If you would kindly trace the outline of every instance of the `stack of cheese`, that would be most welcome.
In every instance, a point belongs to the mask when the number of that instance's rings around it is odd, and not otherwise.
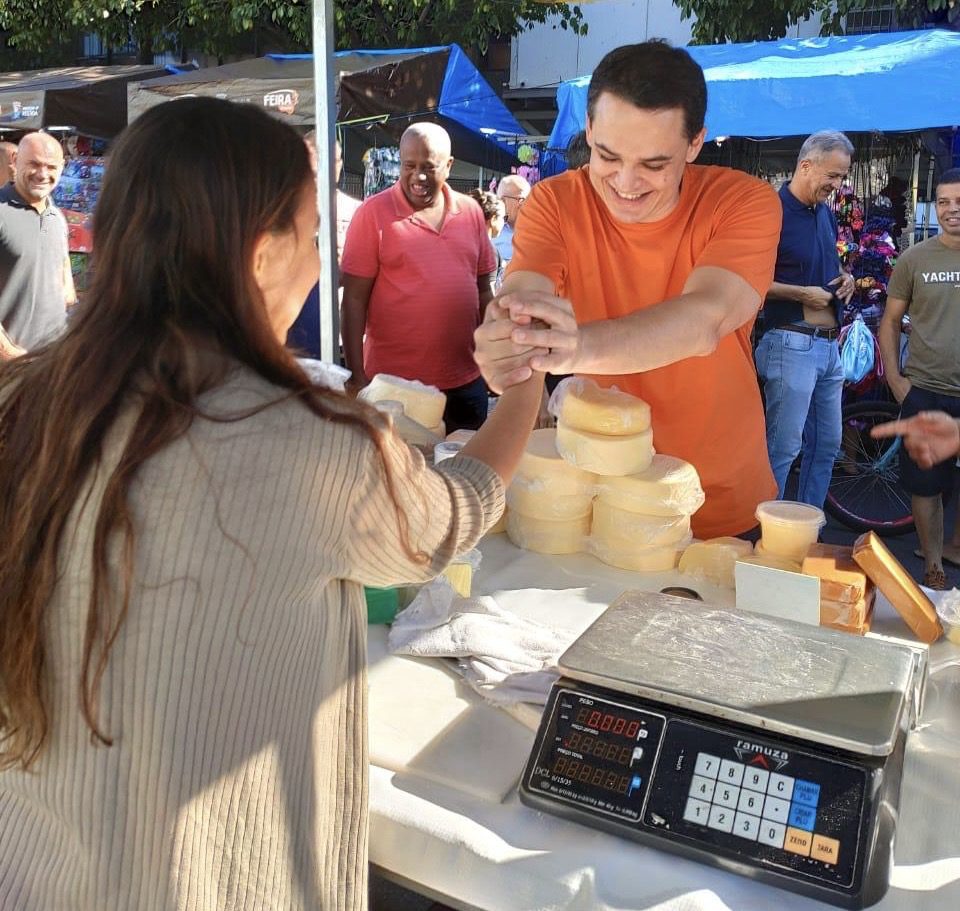
[[[802,573],[820,578],[820,624],[835,629],[862,634],[868,631],[875,598],[875,589],[864,571],[853,559],[853,547],[817,543],[811,546],[802,564]]]
[[[557,451],[557,431],[552,428],[533,430],[515,476],[506,493],[507,507],[507,534],[518,547],[546,554],[568,554],[583,550],[585,540],[590,530],[591,512],[595,480],[594,475],[565,461]]]
[[[678,458],[656,454],[645,471],[625,476],[602,476],[598,478],[589,550],[607,564],[634,571],[649,572],[667,571],[675,568],[680,555],[692,540],[690,517],[705,501],[696,470],[688,463]]]
[[[602,476],[618,477],[636,474],[649,468],[654,454],[652,439],[650,409],[645,401],[613,388],[604,390],[591,380],[575,377],[561,383],[551,400],[551,411],[557,415],[557,449],[566,461],[582,470]]]
[[[605,390],[589,379],[572,378],[559,386],[551,402],[551,410],[557,417],[557,448],[565,460],[577,468],[595,474],[596,494],[587,549],[601,560],[613,566],[636,571],[662,571],[674,568],[680,551],[690,541],[690,515],[704,502],[697,472],[687,462],[667,456],[654,456],[650,409],[643,400],[613,388]]]
[[[377,374],[357,397],[372,404],[387,402],[398,402],[402,406],[404,421],[399,420],[399,416],[394,413],[394,419],[401,437],[409,442],[420,445],[434,444],[444,438],[443,414],[446,406],[446,395],[437,388],[419,382],[385,374]],[[411,427],[411,423],[420,427]]]

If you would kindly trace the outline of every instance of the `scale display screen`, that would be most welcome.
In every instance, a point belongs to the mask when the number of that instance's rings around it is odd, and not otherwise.
[[[784,882],[807,882],[815,892],[834,890],[852,895],[861,891],[871,794],[877,769],[808,744],[799,744],[635,697],[564,681],[552,691],[536,742],[521,783],[521,798],[529,804],[643,840],[666,839],[672,849],[704,859],[726,858],[736,870],[745,864],[785,877]]]

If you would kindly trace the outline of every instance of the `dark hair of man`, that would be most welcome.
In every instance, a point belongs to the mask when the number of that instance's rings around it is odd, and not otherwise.
[[[501,199],[494,193],[477,188],[472,188],[467,194],[480,205],[485,220],[488,224],[501,208],[503,204]]]
[[[941,186],[949,184],[960,184],[960,167],[949,169],[941,173],[936,184],[936,191],[938,191]]]
[[[683,110],[685,132],[690,141],[703,129],[707,101],[707,91],[702,69],[685,50],[672,47],[660,39],[637,44],[621,46],[608,53],[597,66],[592,75],[587,98],[587,116],[592,119],[596,103],[602,92],[610,93],[644,110],[657,111],[679,108]]]
[[[306,146],[296,131],[252,106],[200,97],[173,101],[152,108],[125,130],[111,149],[94,222],[93,279],[86,298],[59,340],[0,366],[0,768],[32,765],[49,737],[48,679],[59,669],[49,667],[45,611],[59,581],[58,562],[73,510],[89,496],[91,479],[105,452],[105,442],[121,412],[132,416],[120,459],[107,478],[96,518],[91,558],[93,575],[84,634],[79,707],[96,741],[112,743],[97,721],[98,691],[107,660],[131,602],[138,523],[127,497],[141,465],[187,432],[196,419],[235,422],[293,396],[324,420],[354,425],[367,434],[384,456],[386,421],[372,409],[312,384],[291,353],[278,341],[251,269],[257,241],[266,232],[294,231],[296,210],[314,186]],[[257,408],[226,416],[203,413],[199,397],[222,383],[241,364],[278,387],[277,399]],[[396,485],[384,458],[385,477],[405,543],[409,529],[395,495]]]

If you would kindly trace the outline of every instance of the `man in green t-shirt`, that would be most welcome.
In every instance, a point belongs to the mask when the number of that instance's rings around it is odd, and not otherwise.
[[[901,406],[901,417],[907,418],[922,412],[939,411],[960,419],[960,227],[960,167],[943,172],[936,187],[936,210],[941,233],[906,250],[897,261],[888,288],[888,298],[879,331],[879,341],[888,384]],[[912,508],[925,561],[923,584],[942,591],[947,585],[942,563],[944,555],[960,560],[960,543],[957,534],[945,550],[943,539],[943,497],[952,491],[956,460],[952,456],[926,469],[919,466],[905,449],[900,456],[902,486],[912,495]],[[901,321],[906,313],[911,317],[911,332],[907,361],[901,374],[898,355]]]

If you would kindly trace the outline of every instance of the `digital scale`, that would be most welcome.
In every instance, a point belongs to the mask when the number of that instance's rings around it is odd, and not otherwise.
[[[527,805],[845,908],[862,908],[879,901],[888,887],[906,734],[918,719],[927,675],[926,649],[897,641],[867,638],[645,592],[626,592],[560,657],[561,678],[552,688],[520,786],[520,799]]]

